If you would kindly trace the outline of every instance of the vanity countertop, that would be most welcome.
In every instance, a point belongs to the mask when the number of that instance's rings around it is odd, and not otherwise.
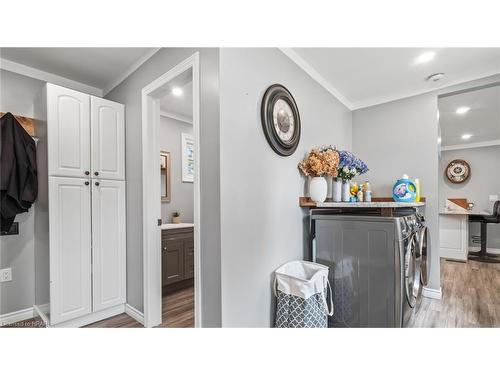
[[[161,230],[177,229],[184,228],[189,228],[194,227],[194,224],[192,223],[180,223],[176,224],[172,223],[166,223],[161,225]]]
[[[472,215],[491,215],[491,212],[489,212],[485,210],[476,210],[456,209],[441,209],[439,213],[439,214],[444,215],[467,215],[465,216]]]

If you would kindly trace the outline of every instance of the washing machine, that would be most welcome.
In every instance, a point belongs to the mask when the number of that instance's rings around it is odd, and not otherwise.
[[[404,210],[393,217],[384,217],[372,215],[341,214],[322,209],[312,209],[311,214],[312,260],[328,266],[330,270],[329,276],[332,287],[335,311],[329,322],[329,327],[402,327],[407,324],[421,295],[421,285],[426,283],[427,272],[426,268],[427,234],[423,220],[415,211]]]

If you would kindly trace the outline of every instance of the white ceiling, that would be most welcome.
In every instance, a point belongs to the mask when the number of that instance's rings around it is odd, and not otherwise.
[[[190,69],[181,74],[171,81],[170,81],[165,94],[160,101],[160,107],[162,111],[177,115],[187,120],[192,121],[193,102],[192,69]],[[176,96],[171,92],[174,87],[182,89],[182,95]]]
[[[294,48],[281,50],[317,78],[349,108],[356,109],[431,91],[435,89],[500,73],[500,48]],[[414,64],[417,57],[423,53],[429,51],[435,52],[435,57],[431,62],[420,64]],[[439,72],[445,73],[445,78],[437,82],[429,82],[424,79],[430,75]]]
[[[465,145],[473,143],[491,142],[500,140],[500,85],[488,88],[482,89],[439,98],[438,102],[439,112],[439,120],[441,129],[442,147],[446,146]],[[460,107],[471,107],[470,111],[461,115],[456,113],[456,109]],[[460,138],[464,134],[472,134],[473,136],[467,140]]]
[[[102,90],[105,94],[125,77],[159,49],[156,48],[1,48],[1,58],[53,74],[79,82]]]

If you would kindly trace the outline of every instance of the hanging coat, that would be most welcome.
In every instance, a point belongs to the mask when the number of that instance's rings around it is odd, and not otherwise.
[[[13,223],[16,215],[23,212],[27,212],[36,199],[38,190],[36,158],[36,146],[32,137],[28,134],[11,113],[5,113],[0,120],[1,124],[0,177],[0,195],[1,231],[8,231]]]

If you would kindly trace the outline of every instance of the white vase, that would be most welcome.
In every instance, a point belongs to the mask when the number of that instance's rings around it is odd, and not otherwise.
[[[341,202],[342,200],[342,180],[337,178],[334,178],[332,182],[332,198],[334,202]]]
[[[349,202],[350,200],[350,181],[347,180],[342,182],[342,201],[345,202]]]
[[[309,193],[311,200],[312,200],[317,203],[321,203],[325,201],[327,196],[327,182],[325,178],[323,177],[314,177],[310,180],[309,187]]]

